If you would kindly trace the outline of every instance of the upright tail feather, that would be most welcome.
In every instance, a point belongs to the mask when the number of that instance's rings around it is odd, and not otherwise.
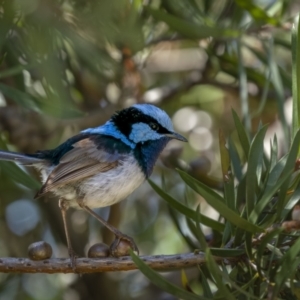
[[[40,159],[30,155],[13,152],[5,151],[0,150],[0,160],[8,161],[12,161],[18,163],[26,165],[29,165],[41,163],[45,160],[41,159]]]

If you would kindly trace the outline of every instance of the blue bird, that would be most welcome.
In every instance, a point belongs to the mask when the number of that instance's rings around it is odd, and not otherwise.
[[[81,208],[92,215],[116,235],[117,242],[111,250],[112,256],[121,239],[127,240],[133,250],[138,252],[138,248],[132,238],[124,234],[108,223],[91,209],[95,208],[109,206],[124,199],[142,184],[151,174],[155,163],[160,153],[171,139],[175,139],[186,142],[185,138],[173,130],[171,119],[164,111],[150,104],[137,104],[115,113],[104,125],[84,130],[67,140],[55,149],[39,151],[34,154],[22,154],[4,151],[0,151],[0,160],[6,160],[37,168],[41,173],[43,185],[36,195],[36,198],[44,195],[50,191],[59,197],[59,206],[61,210],[70,258],[74,267],[75,261],[75,255],[70,240],[66,218],[66,212],[69,207]]]

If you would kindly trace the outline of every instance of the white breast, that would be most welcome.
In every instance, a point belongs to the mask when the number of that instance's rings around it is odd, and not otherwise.
[[[83,201],[88,207],[93,208],[109,206],[124,199],[129,195],[145,181],[145,177],[134,157],[128,156],[121,161],[117,167],[106,172],[100,173],[86,180],[80,184],[80,194],[84,195]]]

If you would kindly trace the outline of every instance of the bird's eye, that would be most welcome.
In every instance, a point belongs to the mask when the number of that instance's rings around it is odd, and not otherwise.
[[[159,128],[158,124],[154,123],[150,123],[149,125],[151,129],[157,131]]]

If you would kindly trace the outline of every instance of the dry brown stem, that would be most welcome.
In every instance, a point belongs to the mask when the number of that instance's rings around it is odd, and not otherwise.
[[[27,258],[13,258],[9,257],[5,258],[0,258],[0,272],[7,273],[85,273],[107,272],[116,271],[128,271],[137,269],[136,265],[128,255],[127,257],[115,258],[103,258],[99,259],[85,258],[78,258],[76,261],[76,268],[74,272],[70,264],[70,259],[66,258],[62,259],[56,258],[40,261],[34,261]],[[140,257],[147,265],[156,270],[163,271],[167,271],[177,269],[193,267],[206,262],[205,257],[203,253],[188,253],[186,254],[166,255],[144,256]],[[215,261],[221,261],[226,259],[219,257],[215,257]],[[226,258],[227,260],[238,259],[236,258]]]

